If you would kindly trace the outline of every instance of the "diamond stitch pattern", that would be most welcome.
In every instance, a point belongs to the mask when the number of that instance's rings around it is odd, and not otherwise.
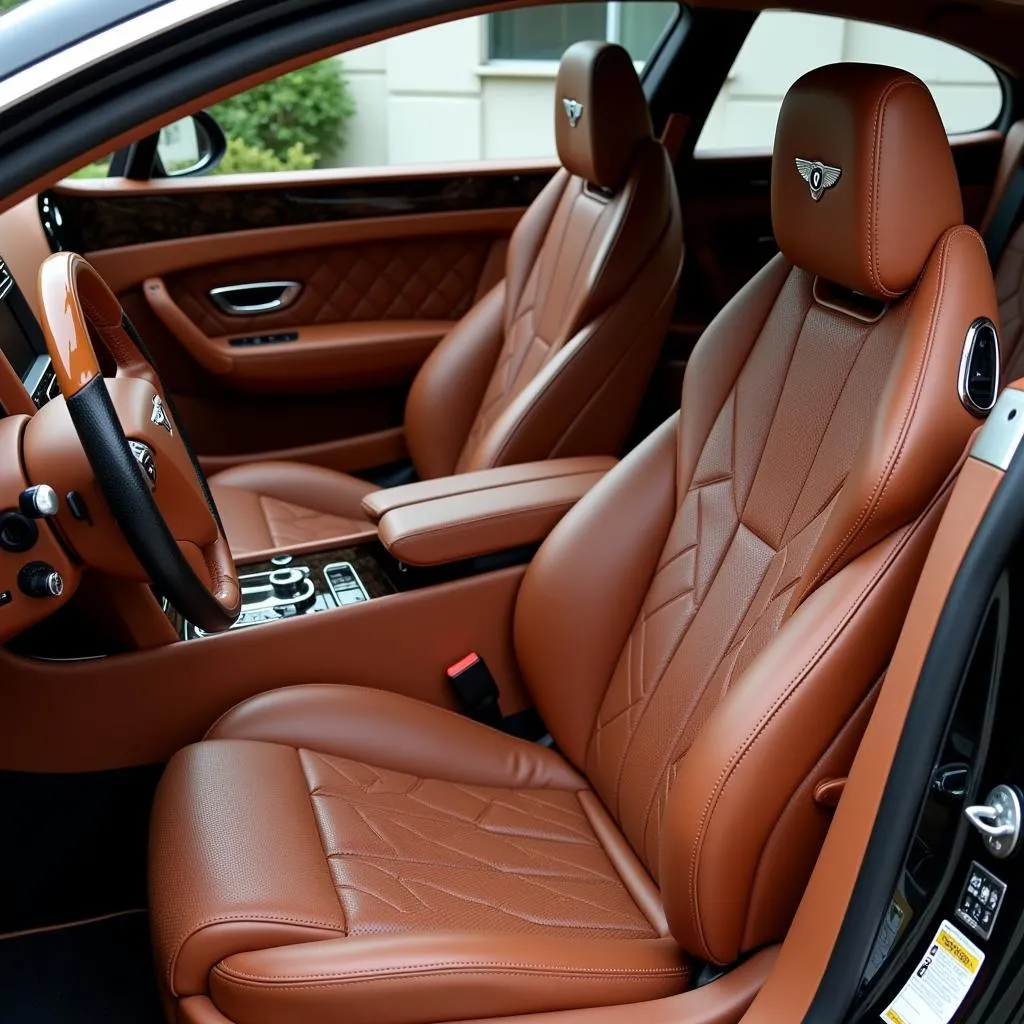
[[[653,581],[607,688],[586,756],[586,772],[647,868],[657,877],[662,814],[671,783],[691,743],[732,683],[771,640],[791,613],[794,595],[813,568],[816,544],[831,514],[893,360],[899,336],[899,315],[872,326],[830,316],[812,304],[809,276],[793,271],[703,446],[691,480],[687,481]]]
[[[489,236],[472,235],[435,239],[416,239],[360,244],[258,258],[186,272],[167,279],[168,290],[184,312],[205,333],[211,337],[294,325],[411,319],[459,320],[470,308],[493,241]],[[306,285],[295,304],[284,312],[251,318],[224,316],[208,300],[208,291],[217,285],[292,278]]]
[[[327,536],[341,536],[366,530],[366,521],[330,515],[261,494],[259,500],[272,540],[272,547],[287,547],[301,544]]]

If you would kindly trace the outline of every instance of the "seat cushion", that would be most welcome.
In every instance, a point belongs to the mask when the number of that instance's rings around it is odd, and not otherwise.
[[[505,736],[455,714],[396,695],[348,687],[300,686],[254,698],[221,720],[206,741],[182,751],[171,761],[156,797],[151,842],[151,907],[162,980],[172,998],[207,993],[230,1020],[243,1024],[274,1020],[422,1022],[637,1001],[674,994],[686,988],[687,964],[666,931],[656,891],[583,781],[555,752]]]
[[[343,538],[373,529],[360,504],[364,496],[378,489],[375,485],[340,472],[301,463],[266,461],[239,466],[215,475],[208,481],[232,551],[236,557],[248,553]]]

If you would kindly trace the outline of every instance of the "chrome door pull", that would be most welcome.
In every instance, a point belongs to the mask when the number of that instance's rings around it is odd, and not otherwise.
[[[1020,799],[1016,791],[1008,785],[1001,785],[996,787],[989,793],[985,804],[968,806],[964,811],[966,817],[980,834],[990,853],[1000,859],[1009,856],[1016,847],[1020,837],[1021,819],[1021,808]]]
[[[232,316],[248,316],[275,312],[285,309],[295,301],[302,290],[302,282],[290,281],[267,281],[217,287],[209,291],[209,297],[222,311]]]

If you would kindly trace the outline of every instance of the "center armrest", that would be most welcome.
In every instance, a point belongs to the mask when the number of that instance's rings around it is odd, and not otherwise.
[[[362,506],[378,522],[379,539],[397,560],[415,566],[430,566],[455,562],[541,542],[570,508],[614,466],[617,460],[609,457],[586,457],[542,462],[500,468],[422,482],[376,492],[366,497]]]

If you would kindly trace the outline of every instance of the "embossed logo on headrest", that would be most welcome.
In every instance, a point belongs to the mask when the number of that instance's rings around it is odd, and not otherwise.
[[[562,98],[562,105],[569,122],[571,128],[575,128],[579,122],[584,111],[583,104],[574,99],[568,98]]]
[[[818,161],[811,161],[797,157],[795,161],[797,169],[801,176],[809,185],[811,197],[814,201],[819,201],[826,190],[833,187],[840,179],[842,172],[840,168],[828,165]]]

